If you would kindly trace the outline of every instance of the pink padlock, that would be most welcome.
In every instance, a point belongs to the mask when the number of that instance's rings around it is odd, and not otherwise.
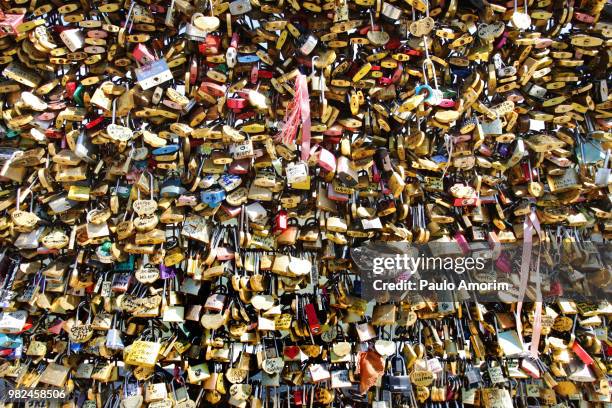
[[[495,261],[495,268],[501,272],[506,274],[510,274],[512,269],[512,267],[511,262],[506,253],[501,253],[501,254]]]
[[[156,60],[155,56],[148,50],[146,46],[139,42],[132,52],[132,56],[141,64],[147,64]]]
[[[24,14],[4,14],[2,19],[0,19],[0,38],[4,37],[8,35],[17,35],[17,26],[22,23],[24,18]]]
[[[372,170],[372,181],[376,183],[380,182],[381,178],[381,176],[380,172],[376,166],[377,165],[373,165],[371,168]]]
[[[455,101],[451,100],[452,99],[443,98],[438,105],[439,106],[445,108],[451,108],[455,107],[456,104]]]
[[[319,150],[317,154],[318,158],[318,162],[317,163],[320,167],[329,172],[335,172],[336,168],[336,158],[331,152],[326,149],[319,146]]]
[[[471,252],[469,243],[468,243],[466,238],[462,232],[458,231],[454,234],[454,238],[461,250],[464,256],[466,256]]]
[[[401,78],[403,71],[403,65],[400,63],[398,63],[398,65],[394,71],[394,72],[391,78],[391,82],[393,83],[397,83]]]
[[[322,133],[326,136],[339,136],[343,134],[343,130],[342,126],[338,124],[334,124]]]
[[[328,191],[327,196],[330,200],[342,202],[348,202],[349,198],[349,194],[337,193],[330,182],[328,185]]]
[[[391,84],[393,82],[392,78],[386,77],[382,77],[378,79],[378,81],[379,85],[383,86],[387,86]]]
[[[575,12],[574,15],[574,19],[580,22],[588,24],[593,24],[595,20],[594,16],[581,12]]]

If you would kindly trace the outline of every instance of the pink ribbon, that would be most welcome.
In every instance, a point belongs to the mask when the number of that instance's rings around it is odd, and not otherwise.
[[[295,82],[295,93],[294,100],[288,105],[284,120],[284,124],[282,130],[276,137],[277,141],[290,144],[295,140],[300,121],[302,126],[301,145],[301,160],[307,161],[310,155],[311,133],[311,115],[307,79],[305,75],[298,73]]]
[[[538,236],[541,237],[541,229],[540,224],[534,209],[532,208],[530,214],[526,215],[523,226],[524,230],[523,235],[523,242],[519,292],[516,315],[516,323],[518,335],[522,338],[522,323],[520,318],[522,309],[523,301],[526,291],[528,283],[533,243],[532,238],[533,229],[535,229]],[[531,349],[531,354],[536,358],[538,354],[538,345],[541,332],[541,314],[542,306],[541,301],[536,303],[536,307],[533,327]],[[540,259],[538,256],[538,263],[537,270],[539,273],[539,265]]]
[[[532,331],[532,339],[530,349],[531,353],[534,358],[538,358],[538,350],[542,327],[541,313],[542,312],[541,288],[539,271],[540,265],[540,252],[538,252],[538,256],[537,261],[535,274],[536,282],[536,299],[534,315],[534,319]]]
[[[306,75],[298,74],[301,91],[299,94],[299,101],[301,108],[302,131],[301,140],[301,158],[303,161],[307,161],[310,153],[311,137],[311,115],[309,97]],[[296,91],[296,98],[298,95]]]

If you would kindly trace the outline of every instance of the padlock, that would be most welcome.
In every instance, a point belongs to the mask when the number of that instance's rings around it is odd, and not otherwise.
[[[132,56],[141,64],[145,65],[152,62],[156,60],[155,56],[147,49],[145,45],[141,44],[138,44],[132,52]]]

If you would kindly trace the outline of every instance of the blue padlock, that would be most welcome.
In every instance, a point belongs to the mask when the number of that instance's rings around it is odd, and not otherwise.
[[[182,194],[186,191],[184,187],[182,187],[180,179],[176,177],[172,177],[164,181],[160,189],[160,193],[162,197],[171,197],[169,198],[177,197]]]
[[[79,353],[83,348],[83,344],[81,343],[70,342],[70,351],[74,353]]]
[[[5,348],[9,348],[14,349],[23,345],[23,340],[20,335],[14,335],[2,333],[0,333],[0,347]]]
[[[172,145],[167,145],[153,150],[152,153],[155,156],[167,155],[176,153],[179,149],[179,145],[177,144],[170,144]]]
[[[213,208],[219,206],[221,202],[225,199],[225,190],[221,189],[211,189],[213,190],[201,191],[201,200],[209,206]]]
[[[462,79],[467,78],[473,72],[469,69],[452,67],[451,69],[451,73]]]
[[[219,183],[222,188],[226,191],[230,191],[236,188],[241,185],[242,179],[242,178],[237,175],[227,174],[223,174],[219,179]]]
[[[125,185],[118,185],[116,189],[116,192],[118,196],[124,199],[128,198],[130,196],[131,190],[131,186]]]
[[[130,254],[126,262],[120,262],[116,264],[115,269],[117,271],[132,271],[134,270],[135,258],[133,254]]]
[[[253,54],[246,54],[242,55],[239,55],[236,60],[240,63],[246,64],[250,63],[254,63],[260,60],[260,59],[257,55]]]

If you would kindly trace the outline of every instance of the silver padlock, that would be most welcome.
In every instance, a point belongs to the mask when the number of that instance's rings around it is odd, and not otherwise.
[[[605,158],[604,163],[602,168],[597,169],[595,180],[595,184],[600,187],[607,187],[609,183],[609,177],[612,169],[608,168],[611,151],[612,150],[608,149]]]
[[[84,129],[83,129],[77,139],[75,150],[75,154],[84,161],[90,163],[97,161],[98,157],[98,151],[97,146],[92,143],[90,139],[87,135]]]
[[[381,14],[393,22],[398,21],[403,11],[399,8],[390,3],[386,2],[384,2],[382,8]]]
[[[111,328],[108,330],[106,338],[105,346],[112,350],[123,350],[125,346],[122,340],[121,334],[121,330],[116,327],[117,325],[116,316],[114,314]]]
[[[60,37],[64,43],[70,50],[72,53],[82,48],[85,44],[83,32],[79,29],[71,29],[69,30],[65,30],[61,32]]]
[[[247,13],[251,11],[252,10],[252,6],[249,0],[236,0],[232,2],[231,2],[229,6],[229,8],[230,14],[235,15],[239,15]]]
[[[136,69],[136,76],[139,84],[143,90],[149,89],[173,79],[173,75],[164,59],[160,59],[142,67]]]

